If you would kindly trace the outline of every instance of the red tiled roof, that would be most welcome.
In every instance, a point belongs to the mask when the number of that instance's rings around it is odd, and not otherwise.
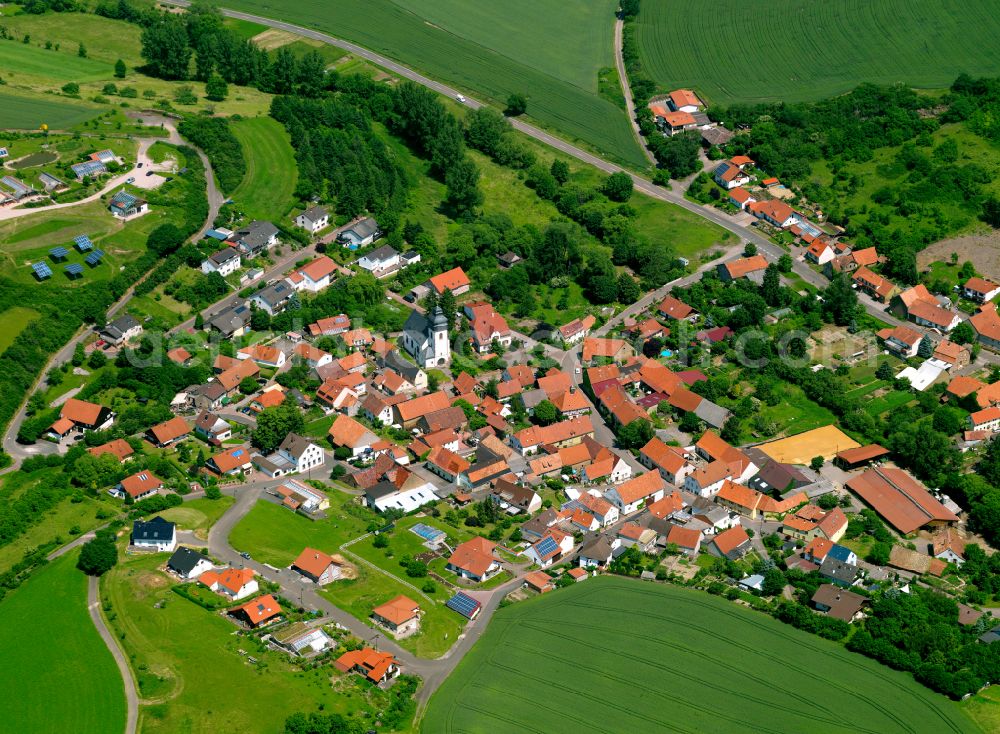
[[[902,534],[909,534],[931,522],[954,522],[959,519],[937,500],[918,482],[905,472],[896,468],[884,467],[869,470],[847,482],[846,486],[860,496]]]

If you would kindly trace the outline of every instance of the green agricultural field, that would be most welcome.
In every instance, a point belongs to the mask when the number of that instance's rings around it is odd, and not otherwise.
[[[19,41],[26,33],[32,39],[29,48],[35,48],[49,54],[55,53],[64,58],[66,74],[75,69],[77,61],[85,61],[77,57],[79,43],[83,43],[87,52],[88,59],[112,66],[120,57],[130,68],[142,64],[140,35],[142,30],[138,25],[110,19],[87,13],[50,13],[42,15],[24,14],[4,19],[3,23]],[[59,51],[44,51],[45,42],[61,45]],[[81,78],[73,77],[73,81],[85,81]],[[110,70],[106,77],[111,78]]]
[[[631,165],[645,169],[647,163],[621,109],[598,93],[599,70],[613,64],[612,34],[616,0],[568,3],[557,0],[511,0],[501,3],[448,0],[433,3],[421,0],[343,0],[335,3],[307,0],[280,7],[281,20],[320,30],[357,43],[502,106],[511,93],[522,93],[528,96],[528,115],[543,124]],[[225,5],[263,16],[280,14],[277,7],[265,0],[236,0]]]
[[[561,731],[571,729],[575,732],[720,731],[941,734],[977,731],[958,705],[918,685],[911,677],[846,651],[843,647],[703,592],[618,578],[597,578],[498,611],[482,638],[431,699],[421,730],[433,734],[488,732]]]
[[[290,209],[297,181],[297,166],[288,134],[280,123],[268,116],[234,122],[231,127],[242,146],[247,165],[246,173],[241,183],[232,194],[232,198],[250,217],[277,221],[284,220]]]
[[[109,64],[89,58],[77,57],[75,45],[72,49],[64,46],[60,51],[48,50],[33,45],[10,41],[2,41],[0,45],[0,68],[16,70],[18,74],[24,74],[42,76],[65,82],[84,82],[113,76],[113,70]]]
[[[285,718],[297,710],[313,711],[320,707],[331,713],[349,714],[358,710],[369,696],[382,697],[377,689],[367,692],[335,690],[330,683],[330,669],[318,668],[309,672],[296,672],[283,654],[258,648],[256,644],[233,634],[237,627],[225,617],[209,611],[170,591],[175,582],[159,570],[168,554],[158,554],[125,560],[102,579],[102,598],[112,605],[111,628],[123,637],[123,644],[137,675],[141,696],[156,703],[140,707],[140,730],[145,734],[185,732],[192,734],[213,734],[217,732],[280,732]],[[262,665],[250,665],[238,650],[248,650]]]
[[[123,731],[126,715],[124,689],[118,668],[89,617],[87,609],[87,577],[75,568],[76,554],[70,553],[49,565],[40,569],[20,588],[9,595],[0,605],[0,645],[4,652],[4,665],[0,667],[0,680],[4,693],[3,730],[13,732],[42,732],[65,731],[99,734]]]
[[[88,105],[59,101],[55,99],[38,99],[0,92],[0,129],[37,129],[43,124],[47,124],[50,129],[66,129],[92,118],[101,113],[99,109]]]
[[[0,353],[6,350],[13,342],[16,337],[34,320],[40,316],[39,312],[33,309],[24,307],[12,307],[0,314],[0,321],[3,325],[0,335]]]
[[[689,0],[645,0],[637,21],[637,37],[643,69],[664,90],[680,87],[692,87],[710,103],[813,100],[840,94],[863,82],[901,83],[920,88],[946,88],[962,71],[975,76],[1000,73],[1000,17],[992,0],[831,0],[822,4],[806,0],[754,0],[720,5]]]

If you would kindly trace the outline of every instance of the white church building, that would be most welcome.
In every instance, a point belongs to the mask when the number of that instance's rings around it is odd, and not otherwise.
[[[445,365],[450,361],[451,354],[446,317],[440,307],[436,307],[431,319],[413,310],[404,325],[401,341],[402,346],[414,359],[419,366],[425,369]]]

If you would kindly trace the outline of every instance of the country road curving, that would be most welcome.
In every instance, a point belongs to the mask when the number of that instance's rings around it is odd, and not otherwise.
[[[127,714],[125,734],[135,734],[138,720],[138,696],[134,678],[125,656],[115,638],[106,625],[100,608],[99,581],[98,577],[90,576],[88,580],[88,594],[87,605],[90,616],[100,636],[114,658],[120,672],[123,682],[127,706]]]
[[[624,21],[620,16],[616,18],[614,29],[614,52],[616,68],[626,105],[626,113],[637,141],[647,159],[651,165],[656,165],[656,159],[647,147],[637,120],[637,116],[632,93],[623,59],[623,39]]]

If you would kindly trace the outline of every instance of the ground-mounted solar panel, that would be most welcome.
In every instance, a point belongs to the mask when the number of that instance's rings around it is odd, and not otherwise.
[[[59,260],[64,259],[68,254],[68,250],[62,246],[58,246],[50,249],[49,254],[53,259]]]
[[[101,249],[96,249],[88,255],[85,259],[85,263],[93,267],[99,264],[105,253]]]
[[[52,276],[53,274],[51,269],[47,263],[36,263],[31,266],[36,277],[41,280]]]
[[[473,598],[462,592],[458,592],[450,599],[446,602],[446,606],[469,619],[474,619],[481,609],[481,604]]]
[[[72,263],[64,267],[64,272],[72,277],[78,277],[82,275],[84,271],[82,265],[78,263]]]
[[[88,235],[81,235],[74,238],[75,245],[80,252],[85,252],[93,249],[93,244]]]

